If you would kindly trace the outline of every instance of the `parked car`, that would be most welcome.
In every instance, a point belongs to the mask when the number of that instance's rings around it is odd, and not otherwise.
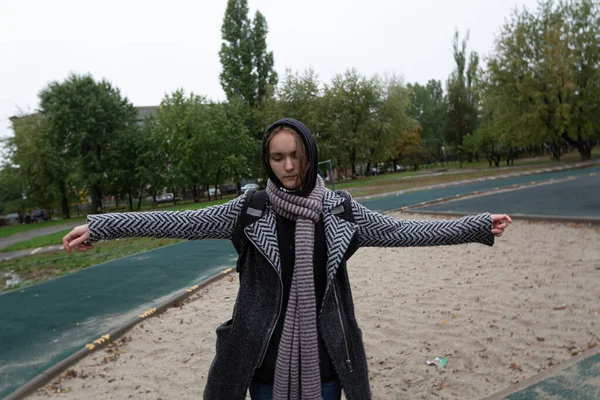
[[[385,170],[382,166],[378,166],[376,167],[372,167],[371,170],[371,175],[375,175],[384,174]]]
[[[215,188],[209,188],[208,192],[205,191],[204,194],[205,196],[209,196],[207,195],[210,194],[210,198],[214,198],[215,196]],[[216,191],[216,197],[221,196],[221,191],[222,190],[218,189]]]
[[[32,211],[31,216],[31,222],[38,223],[36,222],[46,221],[50,220],[50,217],[46,211],[46,210],[37,209]]]
[[[20,222],[20,218],[19,213],[11,213],[6,215],[5,220],[10,225],[15,224],[19,224]]]
[[[237,184],[228,184],[230,185],[225,185],[223,189],[224,189],[225,194],[234,194],[238,192],[238,188]]]
[[[247,183],[247,184],[241,187],[242,192],[246,193],[249,190],[257,190],[259,189],[259,185],[255,183]]]
[[[180,197],[175,197],[173,193],[167,193],[156,197],[156,203],[166,203],[171,202],[184,200]]]

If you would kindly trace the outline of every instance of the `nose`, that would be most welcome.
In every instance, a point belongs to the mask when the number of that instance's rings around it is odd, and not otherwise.
[[[294,168],[294,161],[291,157],[287,157],[285,161],[285,170],[288,171],[292,171]]]

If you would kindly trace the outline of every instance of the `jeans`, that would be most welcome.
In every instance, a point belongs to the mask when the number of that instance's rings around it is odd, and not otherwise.
[[[250,394],[252,400],[273,400],[273,386],[253,381],[250,387]],[[338,380],[327,382],[322,384],[322,400],[341,400],[341,388],[340,384]]]

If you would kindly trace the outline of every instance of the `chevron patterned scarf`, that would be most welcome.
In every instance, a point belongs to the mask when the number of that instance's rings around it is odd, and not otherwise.
[[[315,225],[319,220],[322,213],[325,188],[322,178],[318,177],[314,188],[308,197],[303,197],[290,193],[286,193],[269,180],[267,186],[267,194],[276,213],[288,219],[296,221],[295,234],[295,263],[283,330],[277,356],[274,381],[274,400],[316,400],[321,399],[321,388],[319,362],[316,306],[313,269],[313,260],[315,233]]]

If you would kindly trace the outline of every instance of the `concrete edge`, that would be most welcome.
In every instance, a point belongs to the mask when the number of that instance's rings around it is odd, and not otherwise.
[[[504,179],[504,178],[494,176],[492,177],[480,178],[461,181],[455,181],[448,183],[438,184],[430,186],[418,187],[404,190],[353,197],[354,200],[367,200],[404,194],[408,193],[428,190],[450,186],[455,186],[491,180]],[[600,165],[600,160],[595,161],[579,162],[571,165],[551,167],[545,167],[540,166],[540,168],[526,171],[509,173],[507,177],[518,177],[523,176],[536,175],[553,172],[558,172],[571,170],[582,169],[593,167]]]
[[[559,180],[552,179],[544,181],[533,182],[522,184],[515,184],[503,187],[501,186],[493,188],[465,193],[461,193],[451,196],[444,197],[415,204],[402,207],[392,211],[402,211],[420,208],[446,202],[451,202],[455,200],[461,200],[465,198],[492,195],[498,193],[513,191],[517,191],[522,189],[558,183],[571,180],[571,177]],[[436,211],[431,211],[432,213],[436,213]]]
[[[135,317],[90,343],[86,344],[84,347],[41,373],[21,386],[4,398],[4,400],[13,400],[22,399],[31,394],[58,376],[70,366],[74,364],[93,352],[103,348],[114,339],[119,337],[137,324],[152,316],[158,315],[175,304],[189,297],[201,289],[221,279],[235,270],[234,268],[228,268],[187,289],[183,289],[178,293],[158,305]]]
[[[589,349],[565,362],[554,366],[544,371],[522,381],[501,391],[483,399],[484,400],[499,400],[504,399],[508,396],[540,382],[567,369],[572,366],[585,359],[600,353],[600,346],[596,346],[595,348]]]

